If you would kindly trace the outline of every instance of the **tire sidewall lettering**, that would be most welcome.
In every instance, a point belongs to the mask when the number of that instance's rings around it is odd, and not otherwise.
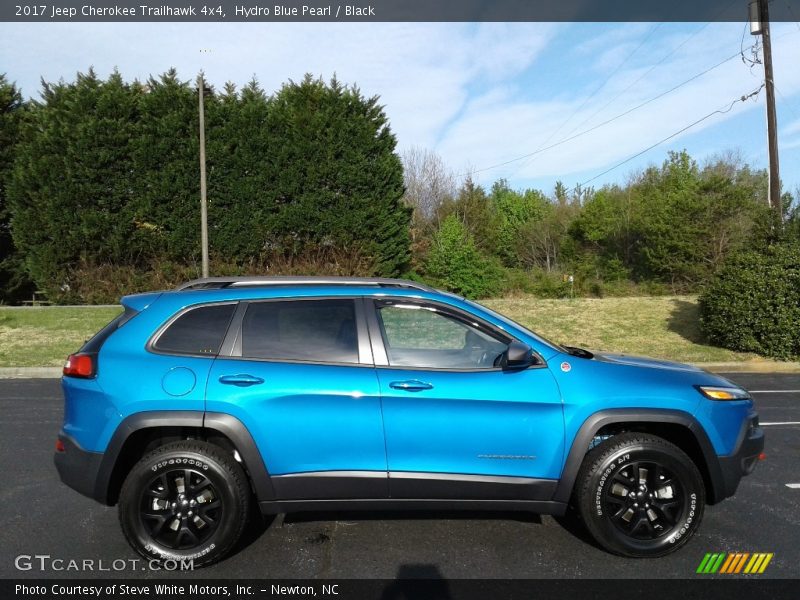
[[[629,460],[630,460],[630,453],[626,453],[612,460],[602,473],[595,489],[594,503],[596,516],[601,517],[603,516],[602,500],[603,490],[608,479],[615,471]]]
[[[206,471],[209,469],[209,465],[195,458],[181,457],[176,458],[164,459],[151,466],[150,470],[155,472],[164,467],[181,466],[190,466]]]
[[[689,494],[689,508],[686,517],[680,527],[674,533],[669,536],[668,541],[669,544],[674,544],[682,538],[686,533],[691,532],[692,528],[691,524],[695,521],[695,517],[697,509],[697,492],[693,492]]]

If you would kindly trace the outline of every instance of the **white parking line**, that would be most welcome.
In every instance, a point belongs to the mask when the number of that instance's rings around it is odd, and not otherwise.
[[[787,483],[786,486],[793,489],[800,489],[800,483]]]
[[[749,390],[751,394],[752,393],[800,393],[800,390]]]
[[[763,426],[770,426],[791,425],[800,425],[800,421],[795,421],[797,422],[761,422],[760,425]]]

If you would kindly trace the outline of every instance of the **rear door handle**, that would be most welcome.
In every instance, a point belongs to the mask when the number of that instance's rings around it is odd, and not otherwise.
[[[417,380],[407,380],[403,381],[390,382],[389,386],[394,389],[413,392],[433,389],[433,385],[428,383]]]
[[[228,385],[234,385],[242,387],[264,383],[264,379],[259,377],[254,376],[247,374],[238,374],[234,375],[224,375],[219,377],[219,382]]]

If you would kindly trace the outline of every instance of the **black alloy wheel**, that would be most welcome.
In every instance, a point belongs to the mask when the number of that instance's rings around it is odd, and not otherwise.
[[[612,522],[626,535],[636,539],[651,540],[664,535],[671,531],[680,520],[685,509],[685,501],[680,483],[673,473],[657,462],[649,461],[632,461],[617,470],[610,485],[606,486],[603,501],[606,513],[610,515]]]
[[[145,455],[129,472],[120,492],[119,503],[119,519],[124,535],[132,547],[144,557],[159,562],[171,560],[179,564],[191,564],[191,568],[207,565],[224,557],[234,546],[240,537],[248,517],[251,498],[249,483],[245,472],[229,451],[203,441],[187,440],[166,444]]]
[[[176,550],[196,547],[208,539],[215,530],[222,516],[223,507],[219,495],[210,479],[202,473],[194,469],[176,469],[160,473],[145,486],[141,496],[140,516],[151,537],[161,545]]]
[[[586,527],[598,544],[611,552],[630,557],[658,557],[677,550],[689,540],[700,524],[705,506],[705,490],[702,476],[692,459],[677,446],[659,436],[643,433],[629,432],[612,436],[587,453],[576,480],[573,503]]]

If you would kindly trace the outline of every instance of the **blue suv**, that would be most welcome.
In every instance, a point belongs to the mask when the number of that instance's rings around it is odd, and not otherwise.
[[[193,560],[196,566],[219,560],[236,545],[254,502],[263,514],[324,509],[465,509],[520,510],[559,515],[572,508],[598,543],[611,552],[633,557],[659,557],[684,545],[700,524],[705,505],[730,497],[761,456],[764,440],[749,392],[723,378],[688,365],[561,346],[474,302],[413,282],[389,279],[265,277],[261,278],[208,278],[190,282],[175,290],[122,297],[124,312],[67,359],[64,371],[65,416],[54,459],[63,483],[107,505],[118,504],[122,531],[134,549],[149,559]]]

